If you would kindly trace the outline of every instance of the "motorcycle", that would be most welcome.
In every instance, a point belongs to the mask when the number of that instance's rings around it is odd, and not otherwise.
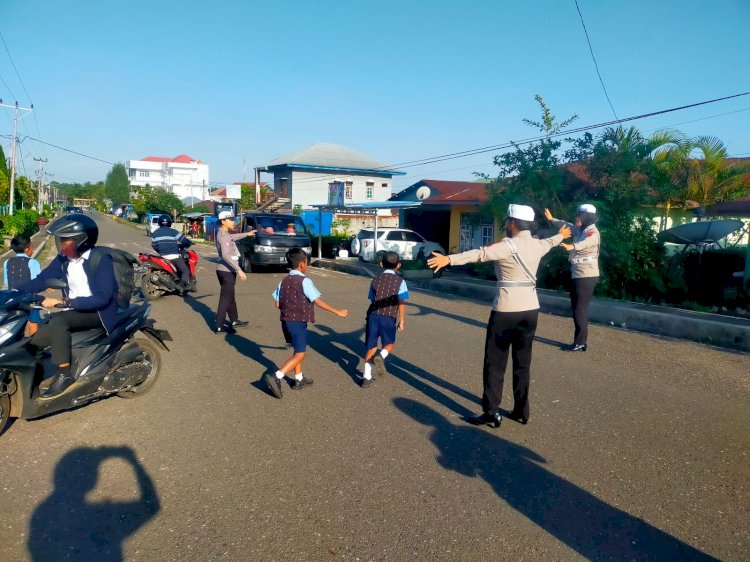
[[[168,350],[165,341],[172,341],[167,331],[154,329],[154,322],[148,318],[151,306],[147,301],[132,304],[120,314],[117,325],[108,335],[103,328],[72,332],[72,369],[77,381],[59,395],[47,398],[40,396],[59,370],[51,361],[49,350],[38,350],[29,344],[29,338],[24,336],[24,329],[37,295],[15,291],[0,291],[0,436],[13,418],[32,419],[69,409],[115,394],[123,398],[134,398],[145,393],[153,387],[161,368],[160,348]],[[63,288],[64,282],[53,280],[48,283],[48,288]]]
[[[140,286],[142,292],[148,299],[152,300],[160,297],[167,293],[180,292],[180,276],[179,272],[169,259],[151,253],[139,253],[139,259],[146,270],[141,279]],[[187,292],[193,292],[197,286],[196,271],[198,260],[197,253],[189,249],[182,252],[181,257],[187,263],[190,274],[190,279]]]

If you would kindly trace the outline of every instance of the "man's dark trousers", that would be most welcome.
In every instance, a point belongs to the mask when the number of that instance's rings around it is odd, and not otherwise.
[[[42,325],[29,342],[40,349],[51,346],[51,358],[54,365],[63,365],[71,362],[71,332],[103,327],[98,312],[84,312],[73,310],[67,310],[53,314],[48,324]]]
[[[181,256],[180,258],[171,260],[170,261],[176,268],[180,274],[180,284],[182,289],[185,289],[189,287],[190,279],[190,272],[188,266],[185,261]]]
[[[533,341],[537,325],[539,309],[516,312],[504,312],[492,311],[487,325],[483,377],[484,389],[482,401],[483,411],[491,415],[499,412],[502,399],[504,378],[509,350],[511,351],[513,368],[513,383],[514,405],[513,412],[528,419],[530,411],[528,398]]]

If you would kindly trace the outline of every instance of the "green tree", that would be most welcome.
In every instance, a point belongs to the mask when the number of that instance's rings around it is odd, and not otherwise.
[[[19,205],[29,207],[37,203],[37,189],[34,183],[24,176],[19,176],[14,179],[15,201]]]
[[[8,164],[6,160],[2,146],[0,146],[0,173],[5,174],[6,178],[10,176]]]
[[[127,172],[125,166],[121,163],[114,164],[107,176],[104,183],[105,189],[105,197],[111,201],[115,205],[128,202],[130,198],[130,187]]]
[[[577,119],[577,114],[559,123],[541,96],[534,96],[541,110],[541,121],[523,119],[524,123],[536,129],[544,135],[542,139],[524,146],[513,143],[514,150],[495,156],[493,162],[500,169],[495,179],[483,174],[475,174],[485,180],[489,180],[489,207],[495,216],[504,216],[508,204],[515,203],[531,204],[541,208],[552,206],[556,201],[558,209],[563,210],[562,200],[573,198],[574,193],[568,193],[565,198],[565,192],[575,192],[582,188],[580,182],[571,180],[570,176],[562,165],[563,161],[560,151],[564,142],[555,138],[561,131]]]

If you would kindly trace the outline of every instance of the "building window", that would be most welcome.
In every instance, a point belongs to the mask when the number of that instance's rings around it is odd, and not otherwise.
[[[348,200],[352,200],[353,182],[349,181],[348,181],[346,182],[345,183],[345,199]]]
[[[494,225],[481,225],[481,245],[482,247],[490,245],[494,242]]]
[[[148,178],[150,175],[151,174],[147,171],[139,171],[138,174],[138,176],[144,178]]]
[[[374,187],[374,182],[366,182],[366,198],[369,200],[373,199]]]
[[[128,169],[128,176],[132,178],[135,177],[136,173],[136,170],[134,169]]]

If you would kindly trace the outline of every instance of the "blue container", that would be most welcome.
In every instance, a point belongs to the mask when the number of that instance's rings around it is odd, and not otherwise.
[[[310,227],[312,234],[316,236],[320,233],[323,235],[330,235],[333,218],[333,213],[329,211],[320,212],[316,210],[310,210],[308,211],[302,211],[301,217],[304,223]]]

